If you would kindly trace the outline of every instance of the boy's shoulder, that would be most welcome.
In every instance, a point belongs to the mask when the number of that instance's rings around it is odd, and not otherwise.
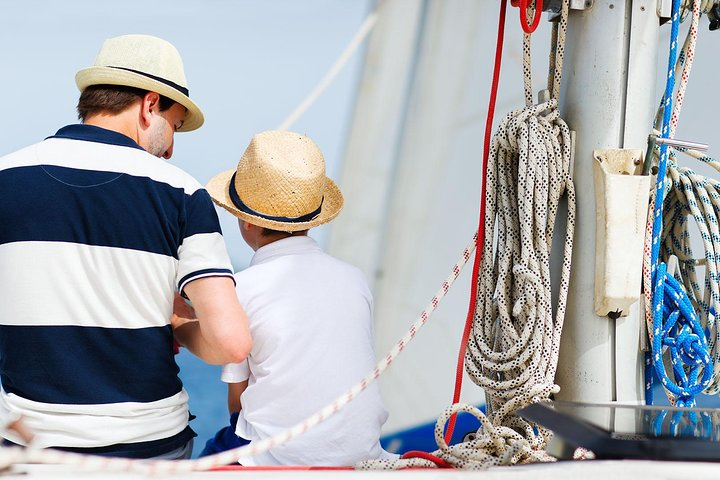
[[[330,254],[320,248],[311,253],[312,259],[301,264],[306,268],[312,270],[316,273],[321,272],[334,281],[341,281],[345,279],[351,279],[356,282],[367,285],[367,278],[364,272],[354,265]],[[256,286],[266,281],[276,284],[276,275],[302,274],[302,270],[287,269],[282,260],[292,260],[292,255],[282,256],[272,260],[250,265],[246,268],[235,273],[236,284]]]
[[[333,262],[341,269],[345,270],[349,274],[361,277],[365,280],[365,275],[359,268],[352,264],[344,260],[338,258],[323,251],[322,253],[329,259],[329,261]]]
[[[330,268],[329,277],[331,281],[349,285],[351,283],[357,287],[366,297],[372,297],[366,274],[358,267],[348,262],[322,251],[322,255],[327,260],[327,264]]]

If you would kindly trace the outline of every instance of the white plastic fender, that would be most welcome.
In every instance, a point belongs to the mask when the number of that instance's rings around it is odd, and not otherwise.
[[[641,291],[643,247],[650,192],[650,175],[640,175],[644,151],[637,149],[606,149],[593,151],[593,166],[596,206],[596,254],[594,299],[595,313],[600,316],[627,316],[631,305],[637,301]]]

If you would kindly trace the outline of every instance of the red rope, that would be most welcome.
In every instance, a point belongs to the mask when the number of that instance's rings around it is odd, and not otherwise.
[[[449,463],[441,458],[429,453],[421,451],[409,451],[402,455],[401,459],[419,458],[431,461],[436,464],[440,468],[454,468],[452,464]]]
[[[485,218],[485,193],[486,187],[484,178],[481,187],[480,210],[477,241],[471,283],[470,301],[464,330],[458,355],[453,403],[458,403],[462,386],[464,367],[464,360],[476,307],[477,287],[477,280],[482,257],[482,247],[484,242]],[[482,163],[482,171],[487,178],[487,168],[490,146],[492,127],[496,102],[502,57],[502,51],[504,36],[504,29],[507,5],[507,0],[501,0],[494,68],[490,99],[488,108],[484,141],[484,149]],[[457,414],[454,414],[449,420],[445,436],[445,441],[449,446],[454,429]]]
[[[297,471],[320,470],[354,470],[354,467],[346,466],[307,466],[295,465],[273,466],[263,465],[265,466],[245,466],[237,464],[239,465],[216,466],[208,470],[213,472],[222,471]]]
[[[524,32],[528,34],[532,34],[536,29],[538,27],[542,12],[542,0],[535,0],[535,6],[533,22],[529,25],[527,22],[527,14],[528,0],[519,0],[519,10],[520,20],[521,26]]]

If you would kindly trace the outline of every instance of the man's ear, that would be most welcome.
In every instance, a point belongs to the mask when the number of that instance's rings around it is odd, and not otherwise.
[[[140,119],[142,123],[143,127],[149,127],[151,120],[151,115],[159,110],[159,105],[160,97],[158,93],[154,92],[147,92],[142,99],[140,114]]]

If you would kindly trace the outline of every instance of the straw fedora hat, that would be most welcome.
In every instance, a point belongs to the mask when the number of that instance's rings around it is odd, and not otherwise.
[[[94,66],[82,69],[76,73],[76,83],[81,92],[90,85],[117,85],[133,87],[155,92],[179,103],[188,109],[183,125],[178,131],[190,131],[198,128],[204,123],[204,116],[198,105],[189,98],[189,93],[182,60],[176,48],[165,40],[153,36],[136,34],[116,37],[105,40],[96,58]]]
[[[300,134],[286,131],[266,131],[257,134],[253,137],[235,169],[222,172],[211,179],[206,187],[214,202],[237,217],[255,225],[275,230],[290,232],[305,230],[329,222],[339,213],[343,205],[343,196],[336,184],[325,175],[325,164],[323,155],[318,146],[309,138]]]

